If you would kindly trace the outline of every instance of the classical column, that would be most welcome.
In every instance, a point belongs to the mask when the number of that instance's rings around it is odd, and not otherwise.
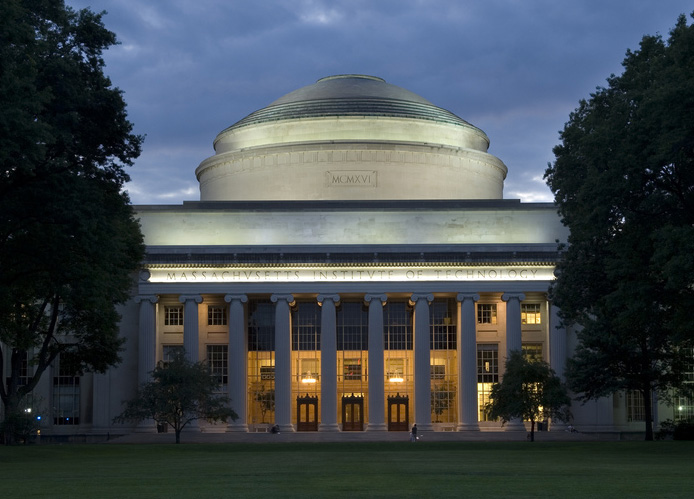
[[[228,324],[229,340],[228,375],[228,393],[231,400],[231,406],[239,416],[236,421],[230,421],[227,427],[227,431],[234,432],[248,432],[247,419],[247,337],[245,323],[244,304],[249,300],[245,294],[239,295],[226,295],[225,300],[229,304],[229,320]]]
[[[155,295],[142,295],[135,297],[135,302],[139,304],[139,321],[138,344],[138,380],[139,384],[146,383],[151,379],[150,374],[156,366],[156,309],[155,305],[158,301],[159,297]]]
[[[320,341],[321,353],[321,423],[318,431],[339,431],[337,420],[337,345],[336,306],[339,302],[340,298],[339,294],[325,295],[320,294],[317,298],[318,303],[321,304],[321,337]]]
[[[364,299],[369,308],[368,317],[368,408],[368,420],[367,431],[387,431],[385,420],[384,361],[384,354],[383,307],[387,299],[386,294],[367,294]]]
[[[291,396],[292,392],[291,381],[291,342],[290,319],[290,307],[294,302],[294,297],[290,294],[271,295],[271,300],[275,304],[275,423],[279,426],[280,430],[293,432],[295,428],[291,421]]]
[[[522,351],[521,321],[520,302],[525,299],[525,295],[521,293],[504,293],[501,298],[506,304],[506,358],[509,354],[512,350]]]
[[[566,364],[567,352],[567,345],[566,330],[559,317],[559,308],[554,305],[550,305],[549,332],[550,354],[550,365],[560,379],[565,382],[564,373]]]
[[[549,332],[550,358],[550,365],[560,379],[564,382],[565,378],[564,373],[566,365],[567,353],[567,346],[566,329],[559,317],[559,308],[550,303]],[[562,431],[567,427],[567,423],[559,420],[551,420],[551,429],[557,431]]]
[[[186,359],[194,363],[199,361],[199,319],[198,306],[203,300],[200,295],[180,295],[178,300],[184,304],[184,320],[183,343]],[[194,420],[184,427],[184,431],[193,432],[200,432],[199,420]]]
[[[477,352],[476,335],[475,304],[479,299],[479,294],[463,293],[457,295],[457,300],[461,302],[461,315],[460,328],[457,336],[459,392],[458,397],[458,412],[459,416],[458,431],[479,431],[478,415],[477,370]]]
[[[410,300],[414,307],[414,373],[415,381],[414,385],[415,404],[414,421],[420,431],[428,431],[432,429],[431,420],[431,377],[430,342],[431,333],[429,305],[434,299],[433,294],[420,294],[416,293],[411,296]]]
[[[159,297],[155,295],[142,295],[135,297],[135,302],[139,304],[138,359],[138,384],[142,384],[151,380],[151,373],[154,369],[156,365],[156,309],[155,305]],[[156,432],[156,425],[154,420],[149,419],[139,423],[135,431],[142,432]]]
[[[198,306],[203,300],[200,295],[180,295],[178,300],[184,304],[184,322],[183,343],[187,359],[192,362],[199,362],[199,329]]]
[[[511,351],[522,351],[521,319],[520,302],[525,299],[525,295],[521,293],[504,293],[501,298],[506,304],[506,359],[508,359]],[[506,431],[525,431],[525,427],[523,423],[520,419],[512,419],[506,426]]]

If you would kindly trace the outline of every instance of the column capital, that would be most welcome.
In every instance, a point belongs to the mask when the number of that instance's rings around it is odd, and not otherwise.
[[[466,300],[471,300],[475,302],[479,301],[480,298],[479,294],[475,293],[461,293],[457,294],[456,299],[458,302],[462,302]]]
[[[243,294],[228,294],[224,296],[224,298],[225,302],[230,303],[233,301],[240,301],[241,303],[245,303],[249,300],[248,299],[247,295]]]
[[[326,300],[334,302],[337,305],[340,301],[340,295],[338,294],[319,294],[317,297],[317,302],[318,302],[320,306]]]
[[[430,303],[434,301],[434,295],[431,293],[413,293],[409,299],[411,305],[415,305],[418,301],[422,300],[426,300],[428,305]]]
[[[387,295],[384,293],[372,293],[370,294],[366,294],[364,297],[364,302],[368,305],[369,305],[374,301],[380,301],[380,302],[383,307],[387,301]]]
[[[194,302],[199,304],[203,302],[203,299],[201,295],[180,295],[178,300],[182,303],[186,303],[188,301],[194,301]]]
[[[507,302],[511,300],[518,300],[519,302],[524,300],[525,298],[525,294],[523,293],[503,293],[501,297],[501,301]]]
[[[292,294],[273,294],[270,298],[273,303],[276,303],[280,301],[286,301],[290,306],[295,302],[294,297]]]
[[[157,303],[159,299],[159,295],[139,295],[134,298],[135,302],[136,303],[140,303],[148,301],[153,304]]]

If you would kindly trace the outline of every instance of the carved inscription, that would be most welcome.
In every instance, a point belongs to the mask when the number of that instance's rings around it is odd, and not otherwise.
[[[372,170],[342,170],[338,171],[326,171],[325,177],[326,179],[326,185],[329,187],[376,187],[377,183],[377,172]]]

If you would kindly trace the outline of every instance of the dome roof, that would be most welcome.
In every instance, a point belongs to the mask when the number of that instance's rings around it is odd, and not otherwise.
[[[230,200],[394,200],[441,199],[501,199],[507,169],[501,160],[488,153],[489,139],[483,131],[414,93],[373,76],[347,74],[328,77],[284,95],[266,107],[247,116],[218,134],[214,141],[215,154],[201,162],[196,170],[202,201]]]
[[[293,91],[276,100],[266,107],[254,112],[231,126],[226,130],[274,121],[318,117],[358,116],[371,117],[391,117],[429,120],[468,127],[476,128],[449,111],[434,105],[429,101],[410,91],[388,83],[381,78],[364,75],[347,74],[325,77],[312,84]]]

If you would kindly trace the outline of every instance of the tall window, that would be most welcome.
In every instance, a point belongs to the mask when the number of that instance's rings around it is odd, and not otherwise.
[[[675,421],[685,420],[694,420],[694,398],[690,396],[684,396],[680,395],[675,397],[674,396]],[[687,366],[685,369],[685,383],[691,386],[694,384],[694,348],[688,348],[688,359]]]
[[[274,304],[267,300],[252,299],[248,303],[248,321],[247,325],[248,335],[248,421],[253,424],[267,424],[274,421],[274,408],[275,394],[274,390],[275,374],[274,354],[275,346],[275,317]]]
[[[541,324],[541,305],[538,303],[521,303],[521,324],[536,325]]]
[[[208,326],[227,326],[227,307],[223,306],[208,306]]]
[[[316,301],[310,302],[298,302],[292,311],[292,346],[295,372],[297,381],[296,389],[300,392],[317,394],[320,386],[320,364],[321,308]]]
[[[497,324],[497,308],[496,304],[491,304],[477,303],[477,323],[487,325],[493,325]]]
[[[384,308],[384,340],[385,350],[413,350],[413,345],[412,311],[407,303],[401,302],[388,302]]]
[[[433,422],[444,423],[454,423],[457,419],[456,389],[457,383],[457,347],[457,302],[452,299],[436,299],[430,305],[430,368],[431,390],[431,416]]]
[[[184,308],[181,304],[181,306],[165,306],[164,326],[183,326],[183,314]]]
[[[488,421],[490,420],[485,409],[486,404],[490,401],[491,386],[499,381],[498,370],[498,344],[478,344],[477,348],[478,395],[478,407],[479,421]]]
[[[80,378],[63,363],[57,360],[58,365],[56,370],[57,375],[53,377],[53,425],[80,425]]]
[[[645,412],[644,399],[642,393],[637,390],[628,390],[626,394],[627,421],[645,421]]]
[[[337,355],[342,368],[338,367],[338,383],[342,382],[340,393],[363,393],[363,388],[360,382],[364,380],[365,368],[365,355],[368,350],[368,310],[363,302],[341,302],[336,311],[337,341]]]
[[[217,383],[225,387],[228,383],[228,345],[207,345],[207,358],[208,366],[211,372],[212,377],[216,379]]]

